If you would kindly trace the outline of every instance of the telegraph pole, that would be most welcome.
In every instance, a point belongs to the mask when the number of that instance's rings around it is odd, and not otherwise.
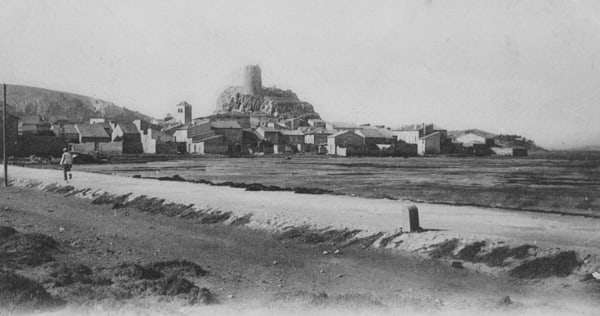
[[[3,146],[3,155],[4,175],[4,183],[5,187],[8,187],[7,161],[7,112],[6,89],[6,84],[3,84],[3,92],[4,96],[3,109],[3,136],[2,140]]]

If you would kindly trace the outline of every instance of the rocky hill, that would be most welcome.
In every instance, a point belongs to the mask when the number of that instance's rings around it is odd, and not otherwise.
[[[222,113],[235,112],[250,113],[261,112],[275,117],[282,118],[302,117],[303,118],[320,118],[318,113],[315,112],[313,106],[309,103],[299,100],[295,93],[274,88],[264,88],[261,94],[251,95],[243,93],[241,85],[228,88],[222,92],[218,100],[216,113]]]
[[[248,65],[245,70],[245,75],[243,86],[233,86],[226,89],[221,93],[217,101],[217,105],[216,114],[233,113],[262,113],[279,118],[301,118],[305,119],[312,118],[320,118],[319,114],[315,112],[313,106],[307,102],[301,101],[295,93],[290,90],[284,90],[273,87],[270,88],[262,87],[261,71],[259,65]]]
[[[34,115],[38,115],[51,122],[59,120],[68,120],[74,122],[79,122],[87,120],[91,118],[103,118],[118,122],[128,122],[137,119],[151,120],[152,118],[144,114],[121,107],[107,101],[70,93],[51,90],[33,87],[14,85],[7,85],[7,100],[9,108],[9,112],[20,117]]]

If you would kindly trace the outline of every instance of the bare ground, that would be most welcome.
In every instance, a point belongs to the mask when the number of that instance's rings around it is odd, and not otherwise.
[[[427,314],[436,313],[510,313],[594,314],[599,306],[600,286],[593,280],[581,281],[575,276],[528,280],[480,273],[454,268],[447,262],[422,258],[411,253],[359,247],[347,247],[337,254],[322,252],[332,248],[301,238],[283,238],[279,235],[242,226],[202,223],[200,219],[175,217],[148,213],[132,207],[114,209],[111,205],[93,204],[87,199],[23,188],[3,188],[0,192],[0,226],[11,227],[21,234],[41,234],[56,240],[56,249],[49,252],[50,258],[34,264],[3,265],[11,272],[41,284],[53,299],[67,301],[55,313],[93,314],[118,310],[125,313],[192,313],[207,312],[225,314],[245,313],[250,314],[280,313],[303,314],[309,311],[314,314],[378,313],[391,314],[402,312]],[[164,291],[140,288],[139,275],[144,275],[144,268],[157,268],[174,259],[194,263],[206,273],[177,272],[177,276],[190,282],[198,291],[193,294],[199,298],[200,289],[206,289],[217,304],[206,305],[205,298],[190,302],[189,293],[170,295]],[[108,292],[123,290],[123,283],[131,295],[119,296],[93,292],[104,286]],[[83,281],[82,275],[91,275],[92,282]],[[165,275],[153,277],[150,270],[150,280],[161,280]],[[101,284],[105,279],[111,280],[113,285]]]
[[[353,195],[370,198],[385,198],[444,204],[502,208],[517,211],[521,210],[600,216],[600,154],[573,154],[569,156],[558,153],[548,153],[543,156],[525,157],[435,157],[393,158],[389,157],[341,158],[310,156],[278,156],[259,158],[222,159],[214,158],[133,164],[89,165],[77,166],[77,170],[132,176],[137,175],[156,178],[177,175],[191,181],[210,181],[214,183],[259,183],[266,186],[275,186],[292,189],[297,187],[316,188],[337,194]]]

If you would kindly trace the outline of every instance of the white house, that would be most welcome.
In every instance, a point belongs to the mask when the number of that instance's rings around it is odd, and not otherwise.
[[[398,141],[402,141],[406,143],[413,144],[418,144],[421,132],[421,128],[414,128],[406,127],[408,128],[403,128],[395,130],[392,130],[392,133],[396,136]]]

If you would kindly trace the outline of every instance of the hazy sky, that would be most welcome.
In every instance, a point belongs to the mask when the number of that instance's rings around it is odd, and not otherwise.
[[[184,99],[192,104],[194,117],[213,113],[218,93],[227,86],[240,84],[241,70],[245,64],[261,64],[264,85],[292,89],[304,100],[312,103],[324,119],[395,126],[409,123],[434,122],[449,129],[479,128],[496,133],[517,133],[533,139],[542,146],[557,148],[600,143],[600,1],[537,1],[533,0],[469,1],[437,0],[393,1],[148,1],[56,1],[0,0],[0,80],[7,83],[35,86],[93,96],[159,117],[173,111],[173,106]]]

